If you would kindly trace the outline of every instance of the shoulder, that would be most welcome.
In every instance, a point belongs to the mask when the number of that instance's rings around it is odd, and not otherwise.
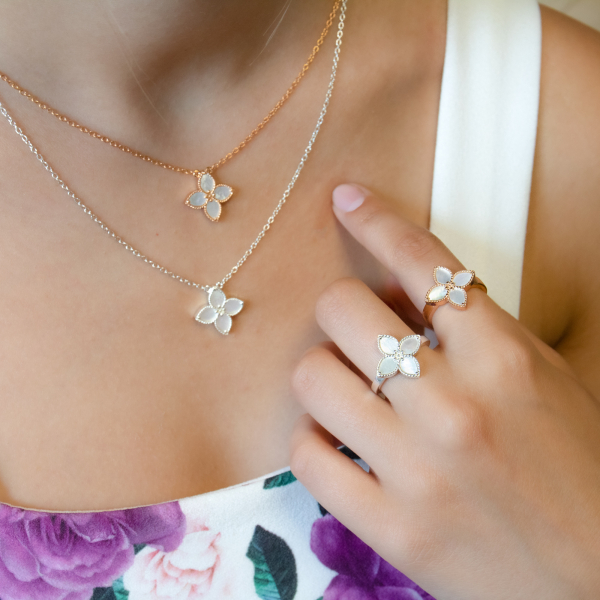
[[[600,278],[589,277],[600,260],[600,245],[595,241],[600,220],[600,33],[551,9],[542,6],[542,57],[539,120],[523,287],[522,317],[526,324],[546,341],[558,346],[569,347],[577,346],[590,353],[591,348],[584,348],[583,330],[600,329]],[[547,299],[542,299],[533,290],[542,290]]]

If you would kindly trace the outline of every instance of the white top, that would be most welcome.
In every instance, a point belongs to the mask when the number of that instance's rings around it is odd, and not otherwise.
[[[449,0],[448,27],[435,160],[430,228],[469,269],[473,269],[486,284],[491,297],[513,316],[518,317],[525,241],[538,115],[541,55],[541,23],[539,7],[535,0]]]

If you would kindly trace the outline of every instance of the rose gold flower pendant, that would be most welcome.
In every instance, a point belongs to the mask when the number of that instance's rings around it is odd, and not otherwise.
[[[217,185],[215,180],[211,173],[207,171],[197,173],[197,184],[198,190],[189,194],[184,203],[191,208],[196,209],[202,209],[207,217],[214,222],[219,220],[222,211],[221,204],[225,202],[231,198],[233,191],[230,186],[222,184]]]

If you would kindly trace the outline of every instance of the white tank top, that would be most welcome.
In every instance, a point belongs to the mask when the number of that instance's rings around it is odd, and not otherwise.
[[[447,39],[436,147],[430,228],[469,269],[473,269],[486,284],[490,295],[499,305],[516,317],[519,313],[522,269],[538,116],[541,54],[541,21],[538,3],[532,0],[449,0]]]
[[[159,600],[319,600],[345,597],[362,598],[384,597],[377,592],[405,600],[431,599],[430,595],[384,561],[322,509],[287,468],[232,487],[171,502],[114,511],[64,513],[24,510],[0,503],[0,597],[4,600]],[[541,51],[540,9],[534,0],[449,0],[448,30],[433,181],[431,228],[469,268],[473,269],[488,284],[490,295],[514,316],[518,314],[523,256],[537,123]]]

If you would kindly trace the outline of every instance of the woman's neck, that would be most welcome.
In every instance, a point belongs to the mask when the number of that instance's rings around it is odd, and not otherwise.
[[[333,5],[333,0],[264,0],[252,2],[247,0],[145,0],[81,2],[77,0],[39,1],[5,4],[0,22],[0,70],[70,115],[88,120],[92,111],[97,125],[104,125],[109,118],[119,126],[153,131],[159,135],[168,129],[170,134],[200,120],[202,113],[220,106],[226,111],[231,98],[231,109],[240,107],[240,98],[246,98],[250,107],[261,90],[288,84],[314,44]]]

